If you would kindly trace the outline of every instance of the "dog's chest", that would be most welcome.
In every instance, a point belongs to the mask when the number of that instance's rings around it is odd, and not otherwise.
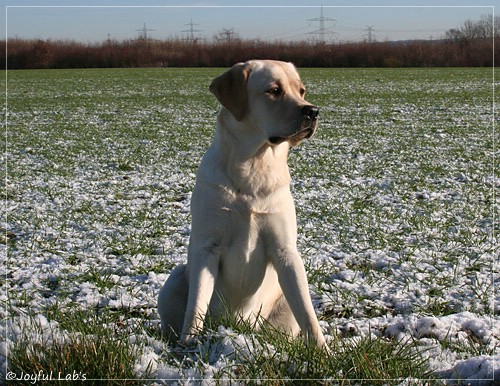
[[[258,215],[249,214],[245,220],[240,219],[234,222],[231,222],[232,226],[228,229],[221,246],[220,267],[221,284],[234,290],[252,293],[256,290],[264,278],[270,259],[266,251],[267,249],[262,224],[265,220]]]

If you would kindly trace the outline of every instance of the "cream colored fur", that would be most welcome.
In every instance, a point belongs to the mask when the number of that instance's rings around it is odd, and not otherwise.
[[[210,89],[223,106],[217,120],[215,136],[199,167],[191,204],[192,224],[187,263],[174,269],[160,292],[158,306],[164,334],[171,338],[179,337],[183,344],[189,344],[202,329],[206,316],[216,318],[229,311],[234,317],[257,323],[261,318],[294,336],[301,332],[305,338],[320,346],[324,346],[324,338],[317,320],[310,297],[305,269],[296,246],[297,235],[295,210],[290,189],[290,177],[287,161],[289,148],[312,136],[317,126],[317,109],[304,99],[305,89],[294,66],[290,63],[257,60],[237,64],[212,82]]]

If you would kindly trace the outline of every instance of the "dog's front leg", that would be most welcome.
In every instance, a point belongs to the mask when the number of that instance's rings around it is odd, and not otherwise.
[[[218,272],[218,257],[211,252],[203,249],[189,254],[189,271],[188,275],[189,285],[188,298],[185,317],[180,342],[187,345],[193,341],[193,340],[203,327],[204,321],[212,296]]]
[[[317,319],[312,303],[309,291],[306,273],[302,260],[296,248],[290,247],[279,248],[275,258],[274,265],[278,275],[278,280],[287,301],[295,318],[301,329],[302,333],[308,341],[313,341],[320,347],[324,346],[325,340]]]

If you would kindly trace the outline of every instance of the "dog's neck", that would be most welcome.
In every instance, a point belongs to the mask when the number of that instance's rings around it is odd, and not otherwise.
[[[234,185],[238,193],[247,194],[255,194],[258,196],[267,196],[284,186],[288,187],[291,180],[287,164],[288,144],[284,143],[276,146],[265,143],[257,150],[254,156],[247,159],[237,159],[237,157],[233,157],[229,159],[231,171],[231,175]]]
[[[255,130],[249,130],[242,125],[240,131],[238,127],[234,128],[234,122],[232,122],[232,131],[225,124],[223,114],[220,114],[217,124],[216,133],[211,148],[219,159],[220,172],[226,177],[226,188],[233,190],[236,194],[253,195],[264,197],[283,187],[289,187],[291,180],[287,162],[289,145],[286,141],[278,145],[273,145],[264,137],[260,138],[255,135]]]

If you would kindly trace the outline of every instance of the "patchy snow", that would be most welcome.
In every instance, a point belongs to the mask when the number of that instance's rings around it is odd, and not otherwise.
[[[484,385],[492,385],[500,379],[500,355],[495,356],[481,356],[459,361],[450,369],[443,371],[439,371],[435,374],[441,378],[446,379],[446,384],[454,385],[458,382],[466,384],[481,386]]]
[[[327,338],[334,335],[354,339],[371,334],[400,340],[413,339],[423,348],[436,375],[452,384],[460,379],[475,385],[489,385],[500,378],[500,301],[494,289],[499,277],[493,270],[498,258],[493,237],[493,187],[500,187],[500,180],[492,175],[488,142],[491,106],[481,100],[465,105],[460,96],[432,103],[423,98],[412,102],[389,99],[399,92],[400,83],[376,84],[365,76],[358,83],[319,81],[310,87],[310,94],[324,98],[320,131],[315,139],[292,151],[290,158],[299,225],[299,245],[310,277],[312,298]],[[189,206],[196,168],[212,133],[217,105],[200,99],[186,105],[181,112],[165,106],[163,84],[149,84],[148,98],[161,98],[136,108],[127,87],[109,83],[103,92],[113,96],[102,105],[94,101],[96,84],[83,91],[65,90],[66,103],[51,101],[56,91],[44,87],[43,102],[13,80],[10,93],[7,202],[7,221],[0,224],[3,230],[1,298],[0,361],[3,374],[7,370],[5,360],[10,344],[23,337],[23,326],[34,325],[31,341],[49,344],[54,337],[64,339],[66,332],[57,321],[47,319],[46,310],[53,305],[90,310],[104,307],[134,315],[129,326],[140,323],[157,332],[159,322],[155,298],[173,266],[185,261],[190,229]],[[195,384],[198,378],[208,383],[220,371],[261,349],[256,340],[222,326],[196,348],[208,359],[203,363],[188,354],[177,362],[165,359],[166,343],[149,335],[131,333],[130,342],[142,345],[142,352],[133,367],[136,374],[176,384]],[[473,92],[490,85],[477,79],[460,85],[443,80],[439,91],[452,94],[463,87]],[[356,101],[351,87],[360,92],[383,93],[364,104]],[[414,92],[433,86],[425,79],[404,85]],[[351,97],[333,99],[331,89]],[[192,148],[194,137],[202,137]]]

